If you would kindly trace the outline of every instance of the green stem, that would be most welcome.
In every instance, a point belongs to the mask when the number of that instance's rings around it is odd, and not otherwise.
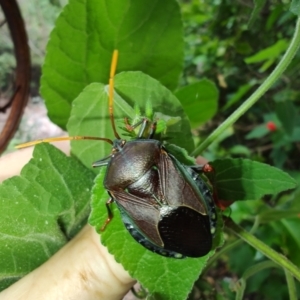
[[[231,243],[227,244],[218,250],[209,260],[202,273],[203,274],[209,270],[211,269],[211,267],[222,255],[231,251],[233,251],[234,248],[240,245],[243,241],[240,239],[237,240]],[[258,215],[255,219],[254,224],[250,231],[250,233],[254,233],[258,227],[260,223],[260,218]]]
[[[248,268],[244,273],[242,277],[245,280],[249,279],[252,276],[260,272],[265,269],[270,268],[280,267],[277,264],[272,261],[268,261],[270,260],[262,262],[261,262],[254,265]]]
[[[296,300],[298,299],[297,295],[297,291],[294,279],[292,275],[291,275],[289,271],[285,270],[285,273],[288,287],[289,295],[289,299],[292,300]]]
[[[226,218],[226,219],[225,223],[227,228],[233,233],[242,239],[250,245],[252,246],[281,267],[290,272],[292,276],[294,276],[299,282],[300,280],[300,269],[298,268],[291,262],[285,257],[272,249],[254,236],[246,231],[238,225],[233,222],[230,218]]]
[[[243,275],[239,281],[239,286],[237,283],[237,292],[235,300],[240,300],[244,299],[244,294],[246,287],[247,279],[265,269],[270,268],[278,267],[278,265],[273,262],[268,260],[257,264],[250,267],[245,271]]]
[[[203,270],[202,271],[202,275],[208,271],[211,270],[213,264],[217,261],[225,254],[231,251],[238,246],[244,242],[241,240],[237,240],[220,248],[209,260],[207,264]]]
[[[196,157],[196,156],[200,154],[228,128],[234,124],[243,114],[257,102],[260,98],[276,81],[282,74],[288,66],[292,60],[296,53],[300,45],[300,18],[298,18],[295,29],[294,35],[288,48],[286,52],[277,66],[256,91],[235,111],[217,128],[193,151],[192,155]]]

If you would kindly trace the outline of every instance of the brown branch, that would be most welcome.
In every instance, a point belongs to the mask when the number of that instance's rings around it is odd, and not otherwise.
[[[28,100],[30,81],[30,54],[25,26],[16,0],[0,0],[0,4],[4,13],[11,35],[13,42],[17,65],[16,69],[15,92],[10,100],[11,104],[11,110],[2,132],[0,134],[0,154],[4,151],[10,140],[13,136],[19,125],[19,123]]]

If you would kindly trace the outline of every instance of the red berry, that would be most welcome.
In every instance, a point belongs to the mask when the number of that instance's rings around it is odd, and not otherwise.
[[[273,121],[269,121],[268,123],[267,121],[266,127],[267,127],[269,131],[276,131],[277,130],[277,126],[276,125]]]

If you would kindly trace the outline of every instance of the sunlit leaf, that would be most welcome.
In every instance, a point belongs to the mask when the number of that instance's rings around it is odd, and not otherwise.
[[[282,53],[287,49],[288,45],[288,41],[284,39],[280,39],[282,40],[279,40],[273,45],[260,51],[252,56],[245,59],[245,62],[248,64],[256,63],[266,61],[264,60],[269,60],[278,59],[278,58],[280,55]]]
[[[112,53],[114,49],[118,49],[120,54],[117,72],[127,70],[140,70],[159,80],[170,89],[174,89],[177,85],[183,62],[183,48],[182,25],[178,3],[173,0],[168,0],[161,2],[146,0],[137,1],[127,0],[121,1],[91,0],[87,1],[75,0],[70,0],[57,20],[49,42],[47,46],[47,50],[41,83],[41,93],[46,102],[50,119],[61,127],[65,127],[71,110],[71,103],[86,86],[93,82],[107,83],[109,78],[109,71]]]
[[[140,72],[124,72],[117,75],[115,79],[115,84],[116,92],[114,96],[114,109],[118,132],[122,135],[126,132],[119,127],[124,127],[124,118],[127,117],[131,119],[135,116],[135,104],[139,107],[142,115],[144,115],[146,102],[149,100],[154,112],[159,112],[169,116],[180,117],[180,121],[166,127],[166,133],[161,135],[160,139],[184,148],[189,152],[194,148],[189,122],[177,98],[167,89],[156,80]],[[68,130],[70,135],[75,135],[94,136],[115,139],[109,117],[108,104],[107,87],[100,83],[94,83],[90,85],[74,100],[72,113],[68,125]],[[72,144],[72,151],[88,168],[94,162],[110,154],[111,146],[107,143],[99,141],[74,141]],[[123,136],[126,140],[129,137]]]

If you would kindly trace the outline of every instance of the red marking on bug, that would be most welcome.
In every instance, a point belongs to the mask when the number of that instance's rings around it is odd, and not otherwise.
[[[231,201],[221,200],[216,197],[214,197],[215,202],[216,206],[220,208],[223,211],[227,209],[234,201]]]
[[[235,202],[236,201],[231,201],[223,200],[219,199],[217,192],[217,187],[215,182],[213,181],[215,180],[214,178],[210,178],[213,191],[213,198],[216,206],[219,208],[223,211],[227,209],[231,204]],[[207,163],[203,165],[202,171],[205,173],[211,173],[215,172],[215,170],[211,164]]]
[[[203,172],[205,173],[209,173],[214,171],[213,167],[209,164],[208,163],[204,165],[203,168]]]

